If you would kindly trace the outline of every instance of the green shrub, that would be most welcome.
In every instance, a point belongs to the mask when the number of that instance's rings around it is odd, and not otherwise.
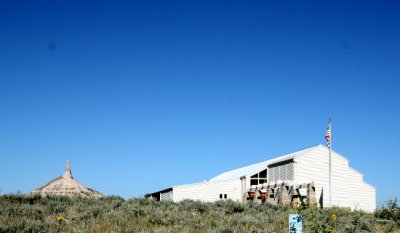
[[[1,222],[0,223],[0,233],[4,233],[11,232],[11,230],[9,226]]]
[[[400,207],[398,203],[397,198],[393,199],[391,199],[385,202],[380,209],[379,209],[375,212],[375,216],[378,218],[392,220],[395,222],[400,224]]]
[[[151,199],[137,198],[126,200],[117,196],[94,199],[78,197],[74,198],[55,196],[42,197],[38,196],[26,196],[18,195],[0,195],[0,232],[144,232],[177,232],[181,233],[220,232],[287,232],[289,214],[297,213],[302,215],[304,220],[304,232],[398,232],[398,217],[399,208],[396,201],[390,200],[373,215],[360,211],[353,211],[343,208],[336,208],[322,209],[314,207],[307,208],[303,206],[295,208],[288,205],[277,207],[269,204],[251,203],[243,204],[228,200],[206,203],[198,201],[187,200],[177,203],[155,201]],[[374,218],[388,219],[388,223],[377,223]]]
[[[376,218],[388,220],[387,222],[381,222],[381,224],[385,224],[385,232],[391,232],[400,231],[400,206],[399,206],[397,198],[395,198],[387,201],[376,211],[375,212],[375,216]]]

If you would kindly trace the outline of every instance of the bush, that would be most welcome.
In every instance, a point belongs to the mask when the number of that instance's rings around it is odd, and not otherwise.
[[[375,212],[375,216],[378,218],[392,220],[397,223],[400,223],[400,208],[398,204],[397,198],[393,199],[391,199],[385,202],[380,209],[379,209]]]
[[[389,222],[383,222],[383,224],[386,224],[385,228],[385,232],[393,232],[400,229],[400,209],[397,198],[396,198],[386,201],[375,213],[375,217],[381,219],[389,220]]]
[[[267,204],[262,204],[254,202],[243,204],[229,200],[211,203],[189,200],[185,200],[178,203],[155,201],[151,199],[137,198],[126,200],[117,196],[106,197],[97,199],[84,198],[78,197],[74,198],[55,196],[42,197],[38,196],[23,196],[18,194],[0,196],[0,233],[5,232],[144,232],[196,233],[205,232],[287,232],[289,214],[297,213],[302,215],[304,220],[304,232],[398,232],[399,210],[396,199],[387,201],[383,207],[376,211],[375,216],[361,211],[353,211],[343,208],[322,209],[314,207],[307,208],[303,206],[296,208],[289,205],[278,207]],[[388,219],[389,223],[379,224],[373,218]]]

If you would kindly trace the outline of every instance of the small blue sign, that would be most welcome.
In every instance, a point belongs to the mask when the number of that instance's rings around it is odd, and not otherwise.
[[[289,217],[289,233],[302,233],[302,216],[298,214],[290,214]]]

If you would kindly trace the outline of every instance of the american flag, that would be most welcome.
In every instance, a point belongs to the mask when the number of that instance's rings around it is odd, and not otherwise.
[[[328,127],[325,135],[325,139],[327,140],[327,147],[330,148],[331,146],[331,122],[329,119]]]

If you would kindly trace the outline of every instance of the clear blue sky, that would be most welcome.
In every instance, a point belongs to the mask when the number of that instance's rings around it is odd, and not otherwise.
[[[2,194],[18,191],[29,192],[63,173],[66,159],[70,159],[74,175],[78,181],[107,195],[115,194],[128,198],[176,185],[199,182],[225,171],[318,144],[325,144],[324,136],[329,116],[333,121],[333,149],[348,158],[351,166],[364,174],[365,180],[376,187],[378,202],[400,195],[399,179],[400,53],[400,4],[396,1],[249,1],[112,1],[105,2],[61,1],[1,1],[0,6],[0,186]]]

